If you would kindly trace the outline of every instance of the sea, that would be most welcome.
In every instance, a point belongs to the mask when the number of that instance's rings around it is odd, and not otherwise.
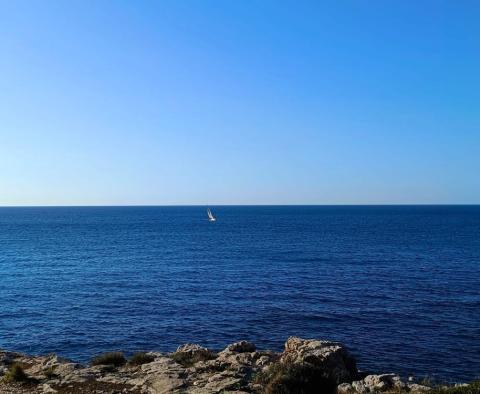
[[[289,335],[343,342],[357,359],[359,368],[368,372],[390,372],[451,382],[468,381],[480,377],[480,206],[210,206],[217,222],[208,222],[205,206],[164,207],[160,206],[136,207],[0,207],[0,348],[34,354],[54,353],[83,363],[100,352],[120,350],[128,354],[140,350],[173,351],[182,343],[198,343],[212,349],[222,349],[228,344],[242,339],[254,342],[259,349],[281,350]]]

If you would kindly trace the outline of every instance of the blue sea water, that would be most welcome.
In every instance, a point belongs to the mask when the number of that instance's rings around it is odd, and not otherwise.
[[[220,348],[239,339],[250,339],[260,348],[280,349],[289,335],[336,340],[345,343],[359,360],[359,367],[365,370],[429,376],[452,381],[470,380],[480,376],[480,206],[224,206],[212,208],[219,221],[207,222],[205,207],[100,207],[0,208],[0,348],[32,353],[54,352],[83,362],[98,352],[112,350],[150,350],[171,351],[184,342],[196,342],[212,348]]]

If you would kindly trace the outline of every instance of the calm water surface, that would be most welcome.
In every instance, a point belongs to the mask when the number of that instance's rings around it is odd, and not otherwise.
[[[212,348],[221,348],[233,341],[245,338],[256,343],[258,347],[280,349],[289,335],[331,339],[344,342],[358,358],[361,369],[435,376],[442,379],[469,380],[480,376],[480,206],[322,207],[233,207],[212,207],[219,221],[210,224],[202,207],[0,208],[0,347],[20,351],[39,353],[53,352],[82,361],[99,352],[118,349],[130,352],[143,349],[169,351],[186,342],[197,342]]]

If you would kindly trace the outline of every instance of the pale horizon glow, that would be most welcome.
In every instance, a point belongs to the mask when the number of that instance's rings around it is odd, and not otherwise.
[[[0,206],[280,205],[475,204],[480,203],[480,3],[473,1],[353,1],[254,1],[250,2],[186,1],[96,2],[74,1],[0,1]]]

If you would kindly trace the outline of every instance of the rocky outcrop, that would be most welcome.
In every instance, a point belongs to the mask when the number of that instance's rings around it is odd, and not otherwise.
[[[208,349],[201,346],[197,344],[184,344],[186,345],[179,346],[176,351],[175,353],[180,354],[184,354],[188,356],[195,357],[202,357],[207,356],[210,352]]]
[[[332,341],[312,340],[290,337],[285,344],[285,350],[281,353],[257,350],[254,344],[244,341],[234,343],[217,353],[196,344],[188,344],[181,346],[173,353],[148,353],[144,364],[119,366],[107,365],[86,366],[52,355],[35,357],[16,353],[0,351],[0,393],[17,394],[22,393],[41,394],[124,393],[147,394],[180,393],[204,394],[211,393],[252,393],[275,392],[265,378],[270,371],[287,371],[292,365],[297,372],[302,369],[295,369],[296,365],[303,367],[310,366],[332,382],[336,382],[338,394],[361,394],[391,391],[400,392],[426,392],[429,388],[415,383],[402,381],[398,375],[391,374],[359,376],[355,360],[343,345]],[[8,376],[13,364],[20,365],[28,377],[19,383]]]
[[[325,374],[332,378],[339,384],[346,382],[350,382],[357,377],[358,372],[356,366],[356,361],[348,352],[344,346],[336,342],[317,340],[308,340],[295,337],[290,337],[285,344],[285,350],[281,357],[281,361],[285,363],[307,363],[319,368],[325,372]]]
[[[229,345],[226,349],[227,351],[235,353],[245,353],[254,352],[256,351],[256,347],[253,343],[246,341],[241,341]]]
[[[394,374],[367,375],[364,379],[354,381],[351,383],[346,383],[340,384],[337,388],[338,394],[349,394],[356,393],[361,394],[374,393],[389,392],[393,391],[398,392],[405,392],[422,393],[430,390],[430,387],[413,383],[407,383],[401,379],[399,375]]]

